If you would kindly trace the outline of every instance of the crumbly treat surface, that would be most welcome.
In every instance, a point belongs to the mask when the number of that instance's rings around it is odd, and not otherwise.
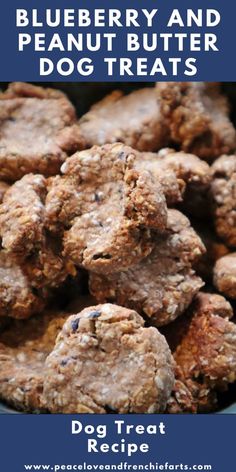
[[[184,200],[184,204],[187,204],[189,208],[192,201],[197,198],[200,199],[204,195],[209,188],[211,180],[210,168],[208,164],[200,159],[196,156],[191,154],[187,154],[183,152],[175,152],[173,149],[165,148],[156,153],[141,153],[137,156],[136,163],[136,168],[140,171],[149,170],[150,173],[161,183],[163,191],[167,201],[168,205],[173,205]]]
[[[44,398],[47,406],[52,413],[105,413],[109,411],[120,413],[154,413],[164,410],[174,384],[173,365],[169,348],[163,336],[154,328],[144,328],[142,319],[136,312],[110,304],[105,304],[87,308],[80,313],[69,318],[58,337],[55,348],[46,360],[46,372],[44,386]]]
[[[34,313],[41,310],[45,304],[42,298],[33,292],[31,284],[19,265],[6,253],[4,251],[0,251],[0,317],[5,316],[16,318],[27,318]]]
[[[236,247],[236,214],[235,209],[236,197],[235,193],[236,173],[236,155],[232,155],[228,156],[224,155],[215,161],[212,167],[212,171],[213,179],[211,187],[211,196],[213,203],[213,211],[215,222],[216,233],[222,238],[223,238],[227,245],[234,247]]]
[[[0,399],[18,409],[25,411],[46,410],[42,402],[42,396],[44,376],[44,367],[46,358],[53,348],[57,335],[61,329],[65,320],[68,315],[51,311],[45,313],[25,321],[14,320],[0,335]]]
[[[236,253],[230,253],[217,260],[214,269],[214,284],[217,289],[222,293],[230,298],[235,299],[236,297]]]
[[[14,181],[21,178],[24,174],[32,172],[39,173],[46,175],[53,175],[57,173],[67,156],[77,149],[83,149],[84,145],[84,141],[80,133],[79,127],[76,123],[76,117],[74,108],[64,94],[58,91],[43,88],[24,83],[14,83],[9,86],[6,92],[0,95],[0,178],[4,180]]]
[[[160,112],[160,108],[155,95],[155,88],[151,87],[132,92],[125,97],[122,92],[114,91],[92,107],[89,112],[84,115],[79,122],[81,131],[86,141],[88,147],[95,145],[102,145],[106,143],[122,142],[127,145],[131,146],[135,149],[142,151],[154,151],[159,149],[167,144],[168,134],[168,130],[165,121]]]
[[[203,285],[202,280],[196,276],[192,268],[192,264],[204,251],[204,247],[200,239],[190,225],[189,221],[183,214],[176,210],[168,210],[168,217],[167,230],[161,235],[153,235],[154,247],[152,253],[138,264],[126,271],[111,274],[107,276],[93,273],[90,274],[90,288],[91,292],[99,302],[112,301],[121,305],[130,307],[149,318],[152,324],[159,326],[168,323],[184,312],[194,296]]]
[[[236,376],[236,325],[228,320],[233,314],[231,305],[221,296],[216,294],[199,293],[196,297],[187,315],[176,321],[173,325],[169,325],[166,329],[165,335],[173,353],[175,361],[177,365],[177,379],[182,381],[192,393],[196,407],[198,412],[210,411],[217,408],[217,398],[216,394],[217,390],[225,390],[229,383],[235,382]]]
[[[179,145],[182,150],[193,153],[202,158],[211,161],[217,157],[224,153],[228,153],[235,149],[236,143],[236,137],[235,130],[229,119],[229,108],[227,100],[220,92],[219,85],[215,83],[185,82],[163,82],[156,85],[157,100],[160,105],[162,116],[169,121],[170,135],[172,141]]]
[[[56,233],[63,233],[64,245],[64,253],[69,260],[88,269],[104,272],[118,271],[120,269],[126,268],[150,253],[152,246],[150,235],[150,229],[155,228],[161,231],[165,228],[167,216],[166,202],[159,182],[155,182],[150,173],[146,171],[140,173],[134,168],[135,150],[121,144],[114,144],[101,147],[94,146],[92,149],[80,152],[69,158],[62,167],[63,176],[52,178],[49,185],[49,190],[46,200],[46,216],[49,230]]]
[[[5,194],[9,187],[9,186],[6,182],[0,181],[0,203],[1,205],[4,195]]]
[[[46,179],[41,175],[28,174],[11,186],[5,194],[2,205],[0,207],[0,234],[2,238],[2,244],[4,248],[13,253],[18,254],[28,254],[36,247],[42,243],[43,239],[44,207],[43,203],[46,195]]]

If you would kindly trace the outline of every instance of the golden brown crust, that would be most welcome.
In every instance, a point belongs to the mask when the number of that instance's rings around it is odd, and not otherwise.
[[[14,83],[9,86],[6,92],[0,95],[1,110],[0,113],[0,178],[4,180],[14,181],[21,178],[25,174],[32,172],[37,173],[41,173],[47,176],[56,174],[59,170],[61,165],[68,155],[78,149],[83,149],[85,144],[76,121],[75,111],[72,105],[63,93],[55,90],[46,89],[29,84],[23,83]]]
[[[229,108],[227,100],[220,92],[218,84],[214,83],[188,82],[161,82],[156,85],[157,100],[160,105],[162,114],[169,123],[171,139],[177,144],[186,152],[190,152],[210,162],[224,153],[228,153],[235,149],[236,143],[236,134],[233,126],[229,119]]]

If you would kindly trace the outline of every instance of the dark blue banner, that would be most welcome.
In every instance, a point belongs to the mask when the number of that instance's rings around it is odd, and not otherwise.
[[[23,472],[27,470],[78,471],[145,471],[182,470],[222,472],[233,472],[235,468],[235,416],[219,415],[200,416],[156,415],[82,415],[78,416],[64,415],[58,416],[43,415],[39,416],[33,415],[0,415],[1,450],[0,459],[0,470],[6,472]]]
[[[183,0],[179,2],[172,0],[131,0],[124,2],[116,0],[109,1],[83,0],[79,1],[45,0],[10,0],[1,4],[0,27],[0,81],[24,80],[31,81],[148,81],[184,80],[231,81],[236,80],[236,65],[234,55],[236,32],[235,26],[236,6],[234,2],[225,2],[221,0]]]

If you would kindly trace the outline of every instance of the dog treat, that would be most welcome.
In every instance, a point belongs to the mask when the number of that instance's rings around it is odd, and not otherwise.
[[[40,245],[44,239],[43,231],[44,219],[44,202],[46,195],[46,179],[41,175],[28,174],[11,186],[5,194],[2,205],[0,207],[0,234],[2,238],[2,244],[4,248],[13,253],[25,255],[29,253],[36,247]]]
[[[183,151],[192,153],[204,159],[211,161],[218,157],[224,153],[228,153],[235,149],[236,143],[236,134],[233,126],[229,119],[229,108],[227,98],[220,93],[219,84],[215,83],[183,82],[161,82],[156,85],[157,101],[160,106],[161,114],[169,123],[171,140],[179,146]]]
[[[64,255],[74,263],[87,269],[105,272],[116,271],[127,268],[144,257],[151,252],[153,245],[150,235],[150,228],[162,230],[166,227],[167,212],[166,203],[160,183],[154,181],[149,171],[139,172],[133,167],[136,155],[134,150],[121,144],[114,144],[101,147],[94,146],[92,149],[80,152],[69,158],[62,167],[63,176],[57,176],[50,181],[48,194],[46,198],[46,214],[49,230],[56,233],[64,232]]]
[[[160,107],[156,99],[155,87],[150,88],[146,88],[132,92],[128,95],[124,96],[121,91],[114,91],[99,102],[92,106],[89,112],[82,117],[79,122],[81,132],[89,148],[94,145],[102,145],[108,143],[121,142],[134,148],[141,151],[156,151],[168,144],[168,129],[164,119],[160,112]]]
[[[3,251],[0,251],[0,317],[4,317],[7,316],[15,318],[26,318],[42,309],[44,305],[44,301],[36,294],[32,291],[32,287],[19,265],[17,265],[9,255]]]
[[[83,149],[85,144],[76,121],[75,109],[63,93],[55,90],[47,89],[24,83],[14,83],[9,86],[6,92],[0,95],[0,179],[14,181],[21,178],[24,174],[32,172],[37,173],[41,173],[46,176],[56,174],[59,170],[61,165],[68,155],[72,154],[75,150]]]
[[[168,211],[168,221],[166,231],[160,235],[153,235],[154,248],[151,254],[140,262],[126,271],[106,275],[90,273],[90,291],[98,302],[114,302],[135,309],[149,319],[152,324],[160,326],[168,323],[183,313],[191,302],[194,296],[203,285],[202,281],[192,269],[192,265],[204,251],[204,247],[200,239],[191,226],[188,219],[178,211],[173,209]]]
[[[236,381],[236,325],[228,320],[233,316],[232,306],[222,296],[215,294],[199,293],[196,297],[186,316],[182,317],[174,323],[165,328],[164,334],[171,348],[177,367],[177,379],[184,383],[193,395],[194,400],[198,412],[210,411],[217,408],[217,397],[216,392],[226,390],[229,383]]]
[[[0,203],[1,205],[4,195],[8,189],[9,187],[10,186],[6,183],[2,181],[0,181]]]
[[[207,163],[201,160],[196,156],[191,154],[187,154],[183,152],[175,152],[173,149],[165,148],[156,153],[141,153],[137,155],[136,168],[140,171],[148,170],[161,184],[165,196],[167,201],[168,205],[172,205],[184,201],[184,206],[193,207],[193,200],[197,198],[198,200],[203,197],[210,186],[211,178],[210,168]]]
[[[52,350],[58,333],[62,327],[68,314],[53,312],[49,311],[26,321],[12,320],[11,324],[0,335],[0,398],[4,401],[16,408],[25,411],[36,411],[47,410],[42,402],[42,394],[43,388],[45,359]]]
[[[214,269],[214,284],[217,289],[222,293],[230,298],[235,299],[236,297],[236,253],[230,253],[217,260]]]
[[[224,155],[214,162],[212,166],[212,171],[213,179],[211,187],[211,195],[213,202],[213,209],[215,221],[215,226],[217,234],[222,238],[223,238],[227,245],[236,247],[236,216],[235,209],[236,197],[235,193],[236,171],[236,155],[228,156]]]
[[[50,411],[54,413],[104,413],[108,412],[125,413],[152,413],[164,411],[174,384],[173,364],[170,351],[164,337],[154,328],[143,328],[144,321],[136,312],[112,304],[105,304],[87,308],[80,313],[69,318],[63,327],[62,331],[59,335],[54,349],[46,361],[46,370],[44,386],[44,395],[45,403]]]

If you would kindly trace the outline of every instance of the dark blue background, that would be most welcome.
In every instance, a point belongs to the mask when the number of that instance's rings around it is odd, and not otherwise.
[[[78,416],[64,415],[0,415],[0,435],[1,439],[0,466],[1,472],[24,472],[24,464],[80,464],[84,461],[94,464],[120,463],[120,461],[126,461],[131,464],[144,464],[150,461],[161,463],[168,462],[172,464],[184,463],[189,465],[198,464],[212,464],[212,472],[233,472],[235,468],[235,427],[236,417],[232,415],[138,415],[82,415]],[[98,441],[111,443],[115,442],[123,436],[116,436],[113,424],[114,420],[123,418],[127,424],[140,424],[147,425],[163,421],[166,426],[166,435],[142,435],[132,434],[125,438],[130,442],[142,443],[146,442],[150,444],[150,453],[137,453],[128,458],[126,454],[96,453],[97,454],[87,453],[87,438],[92,436],[81,435],[71,436],[71,419],[78,419],[85,424],[108,424],[108,437]]]
[[[122,81],[185,80],[236,81],[236,63],[235,58],[236,30],[235,26],[236,16],[236,2],[228,2],[221,0],[182,0],[178,2],[174,0],[131,0],[127,1],[115,0],[65,0],[7,0],[1,3],[0,26],[0,81],[22,80],[31,81]],[[119,35],[116,41],[116,47],[112,53],[102,52],[89,53],[85,51],[81,53],[75,51],[70,53],[62,52],[34,52],[33,46],[27,47],[24,52],[17,52],[17,29],[15,25],[15,8],[36,8],[40,11],[46,8],[109,8],[144,8],[149,9],[156,8],[160,9],[156,17],[156,23],[153,29],[148,29],[149,32],[167,32],[165,25],[173,8],[179,8],[181,12],[188,8],[215,8],[221,12],[221,24],[215,28],[209,28],[208,31],[218,35],[218,46],[221,52],[188,52],[180,53],[174,49],[170,52],[166,53],[155,52],[147,53],[140,50],[136,53],[126,53],[125,49],[126,43],[124,39],[126,32],[125,28],[118,28],[113,30]],[[157,57],[162,57],[164,61],[169,57],[179,56],[184,59],[188,57],[196,57],[198,65],[198,74],[190,77],[180,73],[177,78],[171,75],[154,77],[140,77],[130,76],[120,77],[118,72],[111,77],[106,75],[106,66],[103,62],[103,57],[109,56],[114,57],[127,57],[132,54],[132,58],[139,57],[148,57],[151,63]],[[69,57],[76,61],[82,57],[91,57],[95,66],[94,76],[82,77],[76,72],[72,75],[67,77],[61,76],[56,72],[48,76],[39,76],[39,56],[51,57],[55,61],[64,56]],[[170,32],[189,32],[189,28],[173,28]],[[144,22],[140,30],[134,28],[133,33],[148,31]],[[63,31],[48,27],[49,32],[59,32],[63,37]],[[66,28],[64,32],[79,32],[71,28]],[[204,32],[204,28],[195,28],[196,32]],[[23,28],[22,32],[33,32],[27,28]],[[98,28],[97,32],[105,32],[105,28]],[[43,28],[39,28],[38,32],[44,32]],[[128,32],[133,32],[131,27]],[[92,28],[90,32],[96,32]],[[37,32],[37,27],[33,30]]]

